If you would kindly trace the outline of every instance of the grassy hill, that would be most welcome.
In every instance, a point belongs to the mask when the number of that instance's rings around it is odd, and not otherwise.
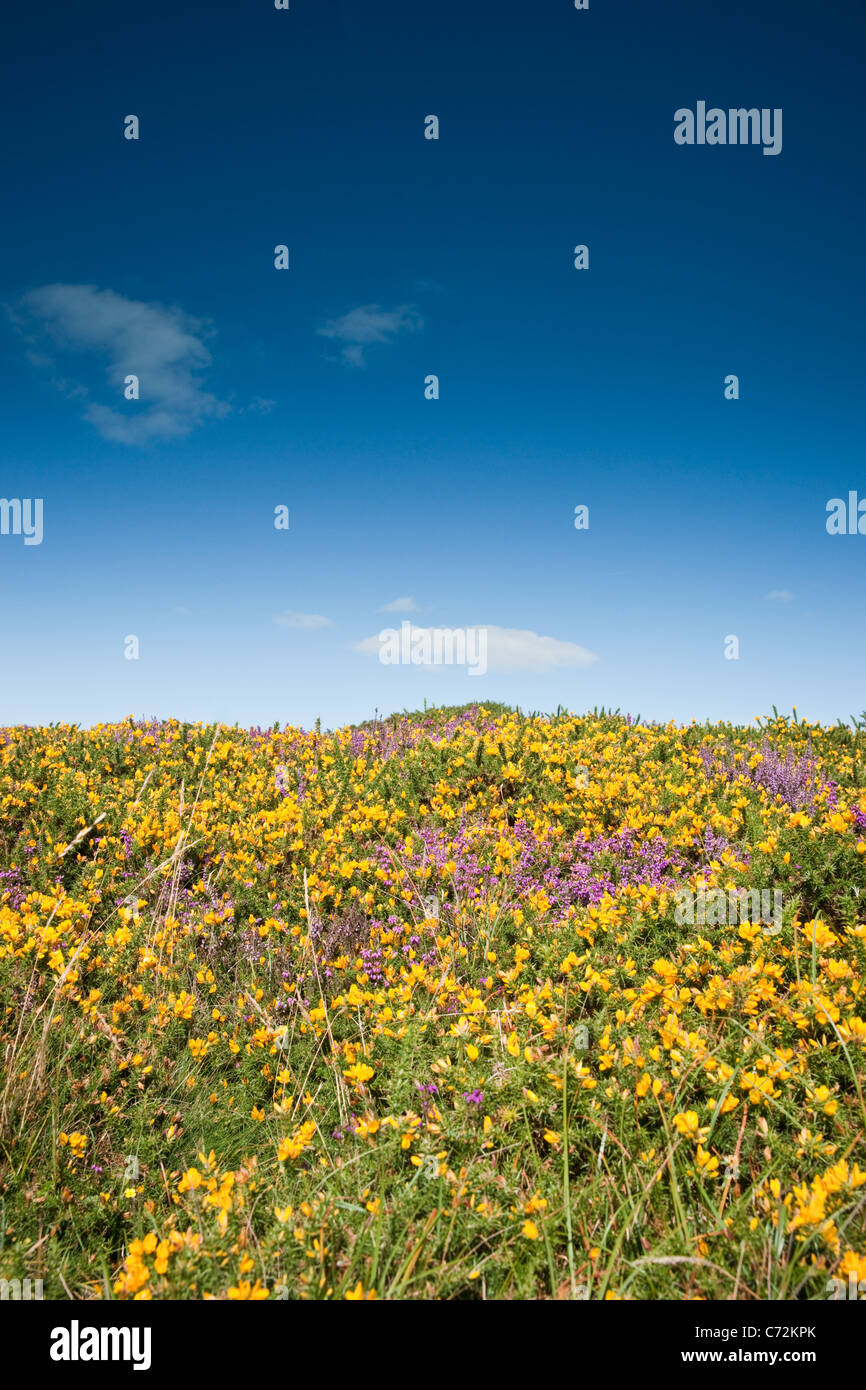
[[[532,715],[494,705],[414,711],[329,733],[149,722],[0,730],[0,998],[6,1063],[0,1107],[0,1277],[42,1278],[47,1298],[824,1298],[829,1277],[866,1276],[863,1061],[866,1038],[866,730],[769,718],[758,727],[647,725],[615,713]]]

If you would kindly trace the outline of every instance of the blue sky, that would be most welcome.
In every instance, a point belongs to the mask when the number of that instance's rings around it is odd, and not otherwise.
[[[566,1],[441,0],[436,6],[295,0],[287,13],[261,0],[182,7],[160,1],[141,8],[97,4],[18,11],[4,52],[0,357],[3,422],[0,497],[44,499],[43,543],[0,534],[0,724],[108,720],[131,715],[333,725],[428,702],[501,699],[535,709],[612,705],[651,718],[748,720],[773,705],[832,722],[866,706],[863,591],[866,536],[828,536],[826,502],[866,488],[863,454],[863,193],[859,63],[866,23],[853,4],[825,12],[805,3],[595,0],[581,13]],[[502,629],[484,676],[456,668],[385,666],[357,646],[406,619],[416,625]],[[673,113],[703,100],[718,107],[783,109],[783,150],[771,158],[754,146],[677,146]],[[140,373],[141,400],[124,401],[123,377]],[[590,270],[573,269],[574,245],[589,246]],[[574,530],[575,505],[590,507],[589,530]],[[140,140],[124,139],[126,115],[140,117]],[[439,116],[439,141],[423,138],[426,115]],[[290,247],[291,269],[273,268],[278,244]],[[724,400],[727,374],[739,376],[740,399]],[[290,530],[274,530],[277,505],[290,508]],[[429,373],[440,377],[440,399],[423,397]],[[126,636],[139,637],[139,660],[124,659]],[[739,660],[723,655],[729,634],[739,637]]]

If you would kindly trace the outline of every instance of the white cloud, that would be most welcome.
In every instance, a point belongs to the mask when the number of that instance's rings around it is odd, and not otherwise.
[[[231,407],[203,388],[198,374],[211,365],[211,356],[202,339],[211,334],[206,324],[178,308],[128,299],[120,294],[91,285],[49,284],[22,296],[11,318],[34,341],[34,332],[46,335],[59,351],[75,354],[92,353],[105,359],[107,378],[118,406],[91,401],[83,416],[110,442],[137,445],[185,436],[206,419],[224,416]],[[140,379],[140,401],[124,401],[124,378],[132,373]],[[86,386],[71,387],[65,377],[55,377],[53,384],[67,395],[89,395]],[[32,351],[27,354],[36,365],[55,367],[53,358]]]
[[[508,629],[490,625],[471,625],[476,629],[486,632],[486,653],[487,669],[491,671],[508,672],[528,671],[539,673],[561,668],[578,669],[587,667],[598,659],[596,654],[574,643],[538,634],[530,630]],[[354,644],[353,650],[363,653],[377,655],[381,648],[380,636],[376,634]],[[410,642],[423,632],[434,633],[434,628],[422,629],[410,624]]]
[[[288,610],[282,614],[274,616],[274,622],[279,625],[295,629],[311,630],[334,626],[333,621],[323,615],[305,614]]]
[[[337,340],[343,344],[341,355],[344,361],[352,365],[362,367],[366,365],[365,351],[371,346],[393,342],[398,335],[418,331],[424,323],[414,305],[402,305],[391,311],[384,311],[377,303],[357,307],[342,316],[330,321],[316,331],[321,336]]]
[[[488,627],[488,663],[492,669],[545,671],[556,668],[586,668],[598,659],[596,654],[575,643],[537,634],[531,630],[505,629],[498,627]]]
[[[400,597],[380,607],[377,611],[382,612],[418,612],[419,610],[412,597]]]
[[[766,600],[787,602],[793,600],[795,596],[790,590],[773,590],[764,595]]]
[[[488,665],[491,670],[512,671],[523,670],[541,672],[559,668],[585,668],[598,660],[596,654],[575,643],[537,634],[531,630],[507,629],[495,626],[487,626]]]

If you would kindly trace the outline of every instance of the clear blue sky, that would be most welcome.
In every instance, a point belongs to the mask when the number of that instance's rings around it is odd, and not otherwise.
[[[3,417],[0,498],[44,498],[43,544],[0,535],[0,723],[113,720],[128,715],[334,725],[421,703],[496,698],[538,709],[611,705],[648,717],[749,719],[773,705],[830,721],[866,706],[865,536],[828,536],[825,503],[866,487],[864,455],[862,7],[806,3],[596,0],[582,13],[565,0],[441,0],[435,5],[294,0],[288,13],[263,0],[191,5],[159,0],[142,7],[100,3],[23,7],[7,22],[0,100],[4,137],[0,345]],[[485,673],[386,666],[356,645],[405,619],[421,626],[485,625],[518,632],[516,668]],[[722,107],[782,108],[784,148],[677,146],[673,112],[701,101]],[[141,400],[124,401],[123,376],[139,371]],[[590,270],[573,269],[575,244],[590,246]],[[589,651],[591,664],[555,664],[573,648]],[[274,269],[274,246],[290,246],[291,270]],[[590,530],[574,530],[574,507],[590,506]],[[290,531],[273,529],[276,505],[290,507]],[[440,400],[424,400],[427,374],[440,376]],[[140,117],[140,140],[123,138],[126,115]],[[739,376],[740,400],[723,399],[727,374]],[[424,139],[426,115],[440,117],[440,140]],[[726,635],[739,636],[740,660],[724,659]],[[140,659],[124,659],[124,637],[139,638]],[[403,597],[412,611],[379,611]]]

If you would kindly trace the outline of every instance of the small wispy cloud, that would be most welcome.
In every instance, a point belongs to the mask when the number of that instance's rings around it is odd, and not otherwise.
[[[373,346],[392,343],[398,336],[419,331],[424,324],[415,306],[407,303],[393,310],[384,310],[377,304],[368,304],[351,310],[345,314],[328,322],[316,330],[318,335],[335,340],[342,344],[341,357],[348,364],[360,367],[366,366],[366,351]]]
[[[377,611],[382,612],[419,612],[418,607],[411,596],[400,597],[380,607]]]
[[[289,610],[274,617],[274,622],[278,625],[301,630],[311,630],[334,626],[332,620],[324,616],[315,614],[306,614]]]
[[[70,399],[90,397],[90,389],[58,373],[55,357],[39,350],[45,338],[63,355],[91,354],[103,359],[108,382],[116,400],[123,401],[125,377],[132,374],[140,378],[140,399],[120,408],[91,400],[82,415],[107,441],[135,446],[184,436],[207,419],[222,417],[231,409],[228,404],[204,389],[199,374],[211,365],[211,355],[203,340],[213,334],[207,325],[176,307],[134,300],[95,285],[48,284],[25,294],[9,312],[11,320],[29,345],[27,356],[34,366],[52,371],[52,385]]]
[[[782,589],[780,590],[772,590],[764,595],[764,600],[788,602],[793,600],[795,596],[793,592],[789,590]]]

